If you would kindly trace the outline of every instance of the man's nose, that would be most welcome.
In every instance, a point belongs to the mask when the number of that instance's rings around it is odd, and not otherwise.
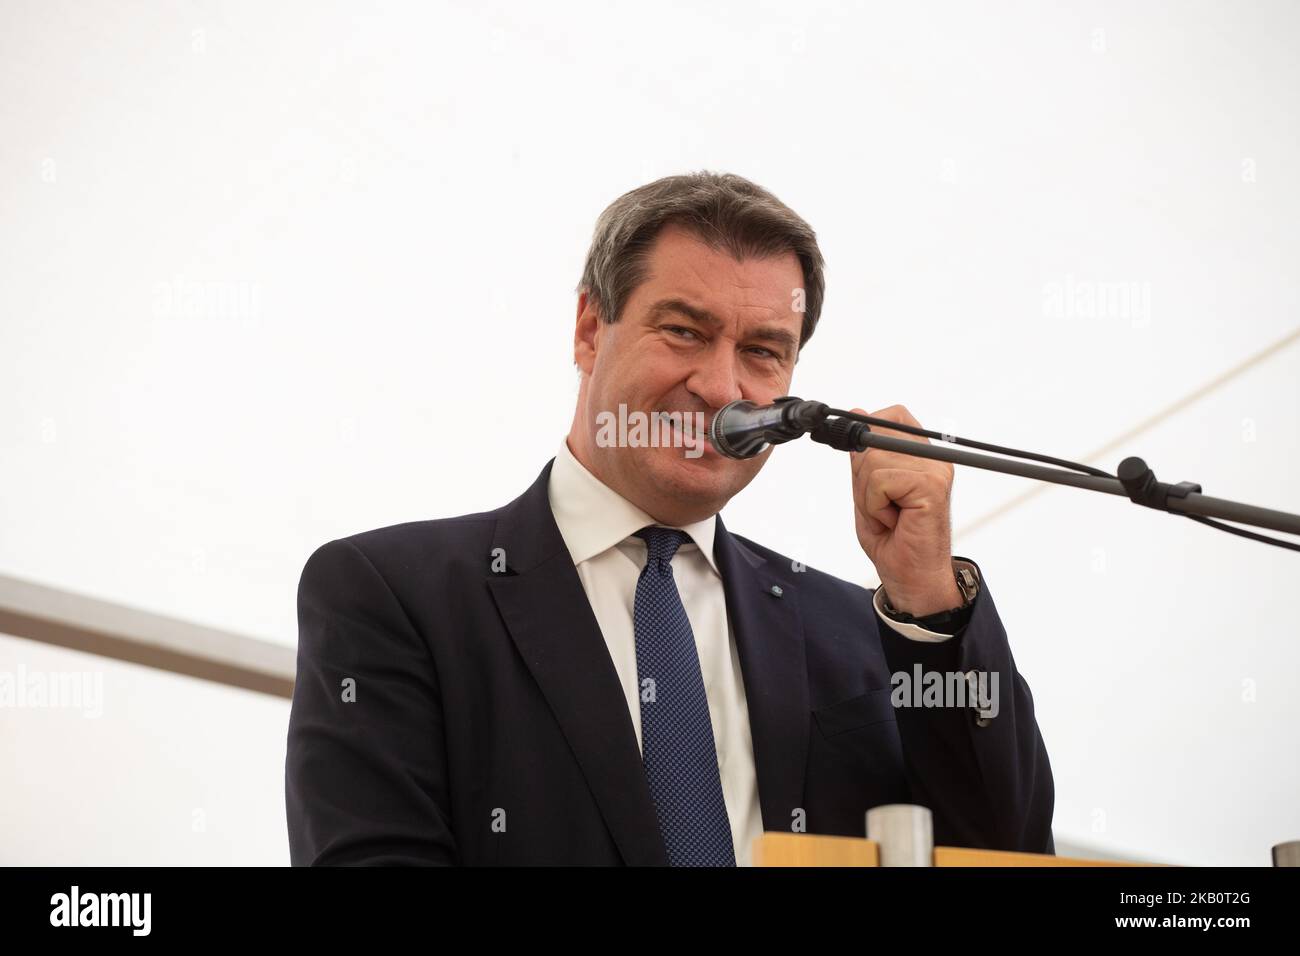
[[[701,357],[686,382],[687,389],[712,409],[718,409],[727,404],[743,397],[737,372],[737,358],[730,349],[714,348]]]

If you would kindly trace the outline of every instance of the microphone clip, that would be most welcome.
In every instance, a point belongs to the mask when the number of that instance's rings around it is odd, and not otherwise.
[[[827,418],[810,432],[809,436],[813,441],[825,444],[837,450],[851,452],[860,452],[866,447],[862,440],[863,436],[871,430],[867,423],[844,418]]]

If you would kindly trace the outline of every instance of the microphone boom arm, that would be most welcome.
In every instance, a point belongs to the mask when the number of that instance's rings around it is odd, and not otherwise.
[[[1159,482],[1143,458],[1126,457],[1115,476],[1086,464],[933,432],[911,425],[829,407],[823,403],[785,395],[762,407],[744,398],[725,405],[713,416],[707,438],[721,455],[735,459],[748,459],[774,446],[808,434],[815,441],[843,451],[860,452],[872,447],[912,456],[933,459],[1126,497],[1142,506],[1181,515],[1226,532],[1299,552],[1300,545],[1218,523],[1211,516],[1300,536],[1300,515],[1264,508],[1202,494],[1200,484],[1185,481],[1177,484]],[[871,425],[960,445],[975,447],[1009,456],[1003,458],[873,433]]]
[[[1119,467],[1119,477],[1083,475],[1060,468],[1052,468],[1008,458],[1000,458],[957,449],[871,432],[869,426],[858,422],[863,431],[854,433],[855,447],[844,447],[826,439],[830,437],[823,428],[844,423],[845,419],[832,419],[809,435],[815,441],[846,451],[865,451],[868,447],[947,462],[1034,479],[1130,498],[1137,503],[1173,514],[1202,515],[1300,535],[1300,516],[1199,493],[1201,487],[1186,481],[1177,485],[1156,483],[1156,493],[1144,497],[1141,488],[1155,475],[1141,458],[1126,458]],[[1136,472],[1128,484],[1136,487],[1136,498],[1122,479],[1129,472]]]
[[[1300,534],[1300,515],[1255,506],[1201,494],[1199,485],[1188,482],[1172,485],[1156,482],[1152,471],[1141,458],[1129,457],[1121,463],[1118,478],[1079,474],[1064,469],[1047,467],[1013,459],[1007,459],[873,433],[867,424],[839,418],[829,420],[809,435],[813,440],[846,451],[862,451],[872,447],[893,452],[938,460],[1126,497],[1142,505],[1174,513],[1222,518],[1272,530]]]

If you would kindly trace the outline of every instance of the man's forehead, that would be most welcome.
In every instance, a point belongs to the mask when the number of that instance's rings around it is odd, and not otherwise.
[[[692,278],[700,280],[702,290],[721,281],[744,287],[787,291],[792,282],[802,286],[803,274],[797,256],[789,250],[766,256],[746,256],[738,260],[727,248],[711,246],[695,233],[675,224],[664,228],[650,248],[647,263],[651,272],[676,283],[689,282]]]
[[[712,324],[737,314],[770,319],[803,318],[794,304],[802,298],[803,274],[794,252],[762,258],[746,258],[738,262],[725,251],[712,249],[701,241],[678,230],[664,245],[656,244],[647,262],[647,274],[633,294],[647,315],[675,311]]]

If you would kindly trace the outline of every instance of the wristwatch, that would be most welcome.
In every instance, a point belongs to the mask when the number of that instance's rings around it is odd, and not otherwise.
[[[954,573],[957,585],[963,596],[963,604],[955,608],[919,617],[893,608],[889,601],[887,593],[882,591],[883,610],[890,618],[900,623],[913,624],[924,629],[953,634],[968,622],[974,600],[979,590],[979,583],[974,572],[968,567],[954,568]]]

